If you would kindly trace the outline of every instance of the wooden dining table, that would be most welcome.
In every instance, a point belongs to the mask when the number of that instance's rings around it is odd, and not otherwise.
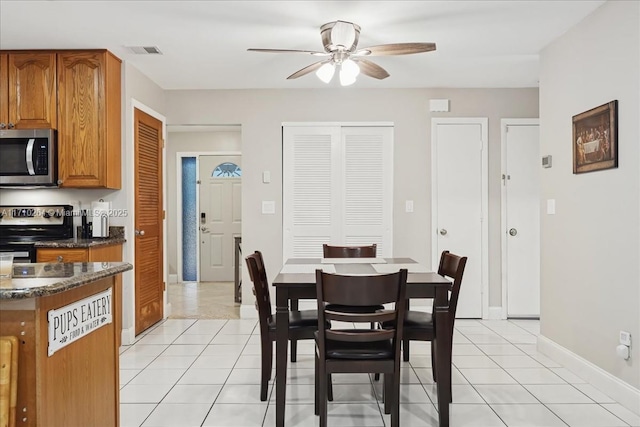
[[[407,288],[407,298],[433,298],[435,302],[434,315],[436,342],[436,367],[439,422],[440,427],[449,427],[449,403],[451,399],[451,346],[452,332],[450,328],[451,322],[448,316],[448,296],[452,286],[451,281],[409,258],[349,258],[333,259],[293,258],[287,260],[273,282],[276,292],[276,427],[285,427],[286,382],[289,320],[289,302],[304,299],[316,299],[316,268],[326,272],[349,275],[374,275],[396,272],[403,268],[408,269]]]

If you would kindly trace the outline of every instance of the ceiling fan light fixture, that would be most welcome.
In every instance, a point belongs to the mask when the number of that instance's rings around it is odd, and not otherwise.
[[[335,71],[335,65],[332,63],[327,63],[323,64],[316,72],[317,77],[323,82],[328,84],[332,79],[334,75]]]
[[[349,86],[355,83],[359,72],[360,72],[360,68],[358,68],[358,64],[354,62],[353,65],[357,71],[354,72],[354,69],[348,65],[345,69],[345,60],[340,67],[340,84],[343,86]],[[347,60],[352,62],[354,61]]]
[[[354,61],[350,59],[345,59],[347,60],[342,61],[341,69],[348,74],[353,76],[354,79],[359,75],[360,71],[358,64]]]

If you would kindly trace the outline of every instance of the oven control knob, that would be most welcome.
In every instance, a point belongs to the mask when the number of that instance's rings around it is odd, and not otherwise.
[[[54,217],[57,218],[61,218],[62,216],[62,214],[58,211],[57,210],[54,214]]]
[[[44,218],[48,219],[52,216],[48,213],[50,212],[45,212],[43,215]]]

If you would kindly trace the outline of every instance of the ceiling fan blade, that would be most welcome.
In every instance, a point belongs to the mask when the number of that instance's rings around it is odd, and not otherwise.
[[[326,60],[324,61],[319,61],[299,70],[288,77],[286,78],[289,79],[295,79],[315,71],[320,68],[320,67],[326,63],[330,62],[330,60]]]
[[[356,62],[358,63],[361,73],[374,78],[382,80],[389,77],[389,73],[384,69],[378,65],[370,61],[363,59],[358,59]]]
[[[436,43],[397,43],[395,44],[389,44],[373,46],[360,49],[353,54],[357,56],[379,56],[402,55],[422,53],[436,50]]]
[[[302,50],[278,49],[267,49],[253,48],[249,48],[248,51],[256,52],[271,53],[301,53],[308,54],[316,56],[329,56],[329,53],[323,52],[312,51]]]

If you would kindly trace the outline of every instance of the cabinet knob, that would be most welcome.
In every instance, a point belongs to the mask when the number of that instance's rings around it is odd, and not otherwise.
[[[6,128],[6,124],[4,123],[0,123],[0,129],[4,129]]]
[[[143,230],[137,230],[136,228],[135,233],[135,235],[138,236],[143,236],[145,235],[145,231]]]
[[[15,124],[13,123],[9,123],[8,125],[9,129],[11,129],[15,128]]]
[[[60,255],[57,257],[57,261],[59,262],[63,262],[63,257],[64,256]]]

